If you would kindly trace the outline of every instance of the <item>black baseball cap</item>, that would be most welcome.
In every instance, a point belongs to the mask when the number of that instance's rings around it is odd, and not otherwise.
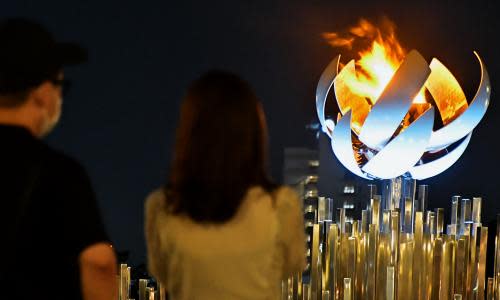
[[[53,78],[62,67],[69,65],[76,65],[87,61],[88,54],[86,49],[76,43],[56,42],[48,30],[40,24],[36,22],[19,18],[14,18],[0,21],[0,94],[5,94],[21,92],[37,86],[45,81]]]

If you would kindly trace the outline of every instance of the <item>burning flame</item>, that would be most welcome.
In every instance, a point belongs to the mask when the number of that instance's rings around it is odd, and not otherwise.
[[[344,79],[347,86],[352,93],[369,101],[370,105],[374,104],[380,96],[402,62],[406,54],[396,37],[394,24],[386,19],[380,28],[378,28],[365,19],[361,19],[357,25],[349,29],[347,33],[343,35],[338,33],[325,33],[324,37],[333,47],[342,47],[351,50],[355,43],[368,43],[368,46],[358,52],[358,57],[355,62],[356,68],[356,72],[349,75]],[[415,103],[426,103],[425,94],[425,88],[423,88],[413,101]]]

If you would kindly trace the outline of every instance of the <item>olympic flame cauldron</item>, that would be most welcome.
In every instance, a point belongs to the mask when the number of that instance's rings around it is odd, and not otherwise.
[[[406,53],[398,43],[393,32],[384,37],[378,30],[371,28],[369,23],[361,22],[359,27],[351,29],[351,37],[365,37],[371,34],[373,42],[368,50],[359,52],[359,59],[349,61],[346,65],[341,64],[340,55],[334,58],[321,75],[316,92],[316,104],[318,117],[323,130],[331,139],[331,146],[336,157],[351,172],[366,179],[391,179],[402,175],[420,180],[434,176],[446,170],[458,160],[465,150],[471,138],[472,132],[486,112],[489,102],[491,90],[487,71],[479,55],[474,51],[481,67],[481,81],[474,97],[469,103],[460,85],[451,72],[438,59],[433,58],[429,64],[418,51],[413,50]],[[325,105],[329,93],[332,88],[340,111],[337,120],[325,119]],[[325,35],[334,46],[351,46],[353,39],[341,38],[336,32]],[[441,122],[434,119],[437,115],[441,117]]]

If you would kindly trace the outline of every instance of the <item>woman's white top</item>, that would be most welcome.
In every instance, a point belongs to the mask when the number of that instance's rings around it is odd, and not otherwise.
[[[253,299],[279,299],[281,288],[281,280],[296,272],[302,271],[305,265],[305,239],[302,204],[296,193],[290,187],[282,187],[270,194],[260,187],[252,187],[247,193],[235,216],[227,222],[219,225],[209,225],[197,223],[186,216],[171,215],[165,208],[165,193],[161,190],[154,191],[147,199],[145,213],[145,230],[148,252],[148,267],[151,274],[165,286],[171,299]]]

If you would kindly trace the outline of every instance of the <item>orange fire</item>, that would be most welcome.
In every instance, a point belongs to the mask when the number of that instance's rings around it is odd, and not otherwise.
[[[406,55],[405,51],[398,41],[396,37],[394,24],[388,20],[384,20],[381,27],[378,28],[365,19],[361,19],[357,25],[349,29],[346,34],[332,33],[325,33],[324,37],[332,46],[346,48],[350,50],[359,43],[367,45],[363,50],[358,51],[358,57],[355,62],[355,72],[350,73],[343,78],[346,86],[352,93],[369,101],[370,106],[375,103],[393,76]],[[414,103],[425,103],[425,90],[423,89],[414,99]]]

